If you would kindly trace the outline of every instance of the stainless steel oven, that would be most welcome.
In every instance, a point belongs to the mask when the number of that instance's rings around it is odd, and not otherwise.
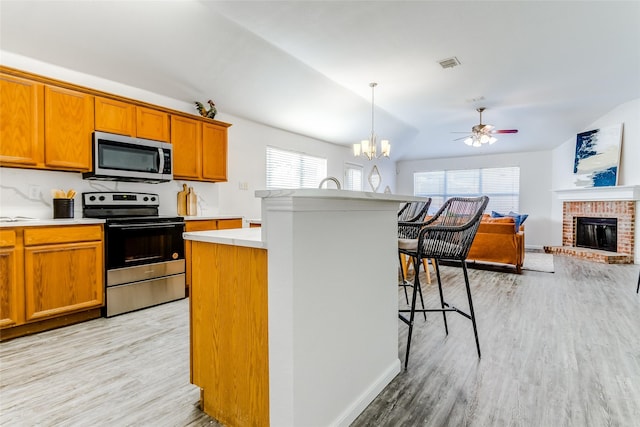
[[[157,194],[143,193],[108,192],[83,193],[83,215],[88,218],[105,218],[105,273],[106,293],[104,315],[108,317],[178,299],[185,298],[185,266],[183,233],[184,229],[184,221],[182,217],[162,217],[158,215],[159,198]]]

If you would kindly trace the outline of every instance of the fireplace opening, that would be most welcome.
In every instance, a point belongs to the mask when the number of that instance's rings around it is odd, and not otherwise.
[[[575,224],[575,246],[602,250],[614,252],[617,252],[617,218],[601,218],[577,217]]]

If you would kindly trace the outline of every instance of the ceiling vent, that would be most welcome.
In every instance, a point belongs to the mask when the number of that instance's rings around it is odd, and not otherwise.
[[[443,69],[456,67],[456,66],[460,65],[460,64],[459,60],[455,57],[451,57],[443,60],[438,61],[440,65],[441,65]]]

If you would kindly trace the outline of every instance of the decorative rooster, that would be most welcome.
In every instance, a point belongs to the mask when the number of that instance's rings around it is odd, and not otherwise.
[[[217,112],[215,105],[212,100],[208,100],[207,102],[211,108],[208,111],[203,104],[197,101],[195,103],[197,109],[201,116],[212,119],[214,119]]]

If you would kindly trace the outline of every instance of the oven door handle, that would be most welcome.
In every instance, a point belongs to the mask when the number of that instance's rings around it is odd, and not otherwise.
[[[172,222],[168,223],[142,223],[133,225],[121,224],[108,224],[108,228],[112,228],[126,230],[148,229],[153,228],[173,228],[176,226],[184,226],[184,222]]]

